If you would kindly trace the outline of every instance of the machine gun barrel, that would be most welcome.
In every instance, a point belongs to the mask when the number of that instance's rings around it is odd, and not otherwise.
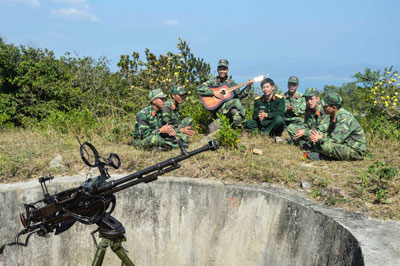
[[[205,151],[218,149],[218,146],[215,140],[214,140],[205,145],[195,150],[188,152],[187,153],[184,149],[181,155],[174,157],[146,168],[124,177],[117,180],[111,181],[104,185],[97,188],[97,193],[104,193],[104,195],[108,195],[135,185],[143,182],[147,183],[157,179],[158,176],[176,169],[180,167],[179,162],[184,160],[190,157]]]

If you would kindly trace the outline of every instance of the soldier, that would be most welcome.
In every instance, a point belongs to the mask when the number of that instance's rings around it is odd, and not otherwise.
[[[216,119],[216,113],[221,114],[227,116],[231,122],[233,122],[235,127],[241,128],[246,116],[246,111],[243,105],[240,100],[248,96],[249,91],[253,82],[250,82],[242,91],[234,90],[234,97],[228,101],[224,102],[220,107],[212,112],[213,118]],[[218,76],[212,78],[202,84],[197,90],[200,96],[213,96],[219,99],[221,99],[225,96],[218,91],[213,91],[208,87],[217,87],[223,85],[224,83],[231,87],[237,84],[232,80],[232,76],[228,77],[229,67],[229,62],[225,59],[221,59],[218,63]]]
[[[134,146],[146,149],[157,148],[157,150],[166,150],[180,147],[178,146],[177,139],[177,134],[172,125],[168,124],[163,125],[162,120],[162,109],[164,106],[165,100],[167,95],[163,93],[161,89],[154,89],[149,94],[151,105],[142,109],[137,113],[134,132]]]
[[[284,114],[286,126],[288,126],[293,123],[300,125],[303,123],[303,119],[306,106],[305,100],[302,96],[302,94],[297,91],[299,84],[299,79],[295,76],[291,76],[288,81],[288,92],[284,93],[285,101],[285,116]]]
[[[311,131],[310,137],[311,141],[315,143],[315,153],[310,153],[308,158],[317,159],[325,157],[329,159],[346,160],[361,160],[364,158],[366,151],[366,138],[363,130],[359,123],[350,112],[342,108],[342,99],[337,93],[329,93],[324,99],[324,104],[323,108],[325,113],[329,115],[318,127],[318,131]]]
[[[261,83],[261,87],[264,95],[256,98],[254,104],[253,119],[245,122],[244,126],[246,130],[252,131],[259,130],[263,133],[268,133],[271,137],[275,137],[275,142],[283,142],[280,137],[284,129],[285,123],[284,119],[285,103],[283,96],[274,93],[275,84],[273,80],[269,78],[265,78]]]
[[[291,123],[287,128],[287,130],[291,138],[295,145],[300,145],[301,149],[311,150],[313,146],[313,142],[311,141],[309,137],[312,130],[317,130],[317,128],[321,122],[326,116],[320,103],[319,91],[315,88],[308,88],[303,96],[305,97],[306,107],[305,115],[303,123],[299,124],[295,123]]]
[[[188,136],[194,136],[195,132],[192,130],[193,124],[193,120],[191,117],[187,117],[182,120],[179,113],[180,107],[186,96],[187,92],[182,87],[178,86],[174,86],[171,90],[171,98],[165,104],[162,110],[162,116],[163,124],[171,124],[174,128],[175,132],[180,132],[185,143],[189,142],[188,141]]]

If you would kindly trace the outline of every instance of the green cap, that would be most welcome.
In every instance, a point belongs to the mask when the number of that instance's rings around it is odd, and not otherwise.
[[[317,96],[319,95],[319,91],[315,88],[307,88],[305,94],[304,92],[303,97],[312,96]]]
[[[186,90],[182,87],[178,86],[173,86],[171,90],[171,94],[177,94],[182,96],[183,95],[187,94]]]
[[[151,102],[152,101],[155,99],[160,98],[166,98],[167,96],[167,95],[163,93],[161,89],[156,89],[152,90],[149,94],[149,98]]]
[[[224,59],[220,59],[218,63],[218,67],[222,66],[228,68],[229,68],[229,64],[228,60]]]
[[[325,105],[330,105],[334,106],[341,107],[342,103],[342,99],[338,94],[331,92],[329,92],[325,98],[324,97],[324,101],[323,99]]]
[[[291,76],[288,81],[288,83],[292,83],[299,84],[299,80],[298,77],[294,76]]]

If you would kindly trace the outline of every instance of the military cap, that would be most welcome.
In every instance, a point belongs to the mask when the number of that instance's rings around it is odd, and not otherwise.
[[[222,66],[228,68],[229,68],[229,64],[228,60],[224,59],[220,59],[218,63],[218,67]]]
[[[299,84],[299,80],[298,77],[294,76],[291,76],[288,81],[288,83],[292,83]]]
[[[171,94],[177,94],[182,96],[183,95],[187,94],[186,90],[182,87],[178,86],[173,86],[171,90]]]
[[[166,98],[167,96],[167,95],[163,93],[161,89],[156,89],[152,90],[149,94],[149,98],[151,102],[152,101],[155,99],[160,98]]]
[[[313,96],[317,96],[319,95],[319,91],[315,88],[307,88],[305,94],[304,92],[303,97]]]
[[[342,99],[338,94],[331,92],[329,92],[325,98],[324,97],[324,101],[323,99],[325,105],[329,105],[334,106],[341,107],[342,103]]]

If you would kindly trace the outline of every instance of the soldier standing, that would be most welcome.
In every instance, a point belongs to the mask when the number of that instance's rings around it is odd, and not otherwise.
[[[178,148],[179,146],[177,142],[177,134],[172,125],[168,124],[163,125],[162,120],[162,109],[164,106],[167,95],[163,93],[161,89],[154,89],[149,94],[151,105],[144,108],[139,111],[136,116],[134,135],[134,146],[146,149],[156,148],[158,150]]]
[[[180,106],[184,100],[187,94],[183,87],[177,86],[173,86],[171,90],[171,99],[167,100],[162,110],[162,116],[163,124],[168,124],[174,127],[175,132],[180,132],[183,140],[187,143],[189,136],[194,136],[196,132],[192,129],[193,125],[193,120],[190,116],[183,119],[180,118],[180,112],[179,114]]]
[[[246,115],[246,111],[243,105],[240,100],[248,96],[251,86],[254,82],[250,82],[244,89],[240,91],[236,90],[233,91],[234,94],[233,98],[225,102],[216,110],[212,111],[213,119],[217,119],[216,114],[221,114],[227,116],[231,122],[233,122],[234,126],[240,128],[242,127],[242,123],[245,121]],[[229,67],[229,62],[225,59],[221,59],[218,63],[218,76],[210,78],[210,79],[197,88],[197,92],[202,96],[213,96],[219,99],[221,99],[225,96],[218,91],[213,91],[208,87],[217,87],[226,84],[230,87],[232,87],[236,85],[235,81],[232,80],[232,76],[228,77]]]
[[[311,141],[309,137],[312,130],[317,130],[317,128],[321,123],[321,122],[326,116],[320,103],[319,91],[315,88],[308,88],[303,96],[305,98],[306,106],[304,121],[300,124],[296,123],[292,123],[286,128],[292,140],[295,145],[299,145],[302,149],[311,150],[313,146],[313,142]]]
[[[261,83],[261,87],[264,95],[256,98],[254,105],[254,108],[252,120],[245,121],[244,127],[249,131],[254,131],[258,129],[263,133],[269,134],[271,137],[275,137],[275,142],[283,142],[280,137],[284,129],[285,123],[284,119],[285,103],[283,96],[274,93],[275,84],[273,80],[269,78],[265,78]]]
[[[294,123],[300,125],[303,123],[303,119],[306,106],[305,100],[302,96],[302,94],[297,91],[299,84],[299,79],[295,76],[291,76],[288,81],[288,92],[284,93],[285,101],[285,116],[284,114],[286,126]]]
[[[338,94],[330,92],[324,99],[324,104],[323,108],[325,113],[329,115],[318,127],[318,131],[311,131],[310,136],[311,141],[315,143],[315,147],[316,153],[310,153],[308,158],[317,159],[324,157],[340,160],[361,160],[364,158],[366,151],[366,138],[363,130],[359,123],[350,112],[342,108],[342,99]]]

